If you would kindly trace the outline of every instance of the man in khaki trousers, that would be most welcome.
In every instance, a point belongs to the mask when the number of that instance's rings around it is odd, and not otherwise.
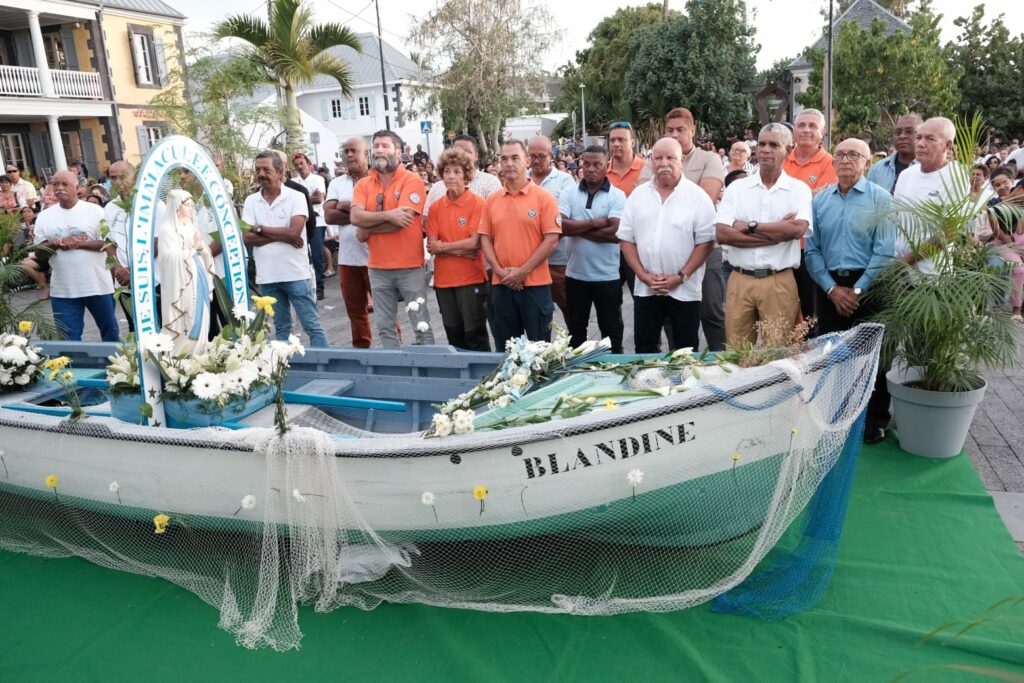
[[[805,184],[786,175],[781,168],[792,143],[792,137],[788,127],[773,123],[761,128],[756,151],[759,174],[731,183],[719,205],[716,217],[717,242],[730,246],[729,261],[734,266],[727,285],[725,321],[727,344],[734,347],[756,341],[758,321],[770,318],[781,318],[795,325],[800,309],[794,270],[800,263],[800,239],[812,233],[812,193]]]

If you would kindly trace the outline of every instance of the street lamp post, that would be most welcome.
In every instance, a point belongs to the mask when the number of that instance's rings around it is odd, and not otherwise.
[[[586,148],[588,144],[587,135],[585,101],[585,84],[581,83],[579,87],[581,91],[581,125],[582,131],[583,147]]]

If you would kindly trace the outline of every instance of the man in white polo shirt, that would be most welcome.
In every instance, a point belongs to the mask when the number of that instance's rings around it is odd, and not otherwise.
[[[703,275],[705,264],[715,242],[715,207],[703,189],[683,176],[683,152],[680,144],[674,138],[663,138],[654,144],[651,157],[654,173],[653,181],[637,186],[627,200],[617,233],[624,258],[636,275],[634,295],[634,334],[637,353],[659,353],[661,330],[666,317],[671,321],[670,348],[698,347]]]
[[[245,235],[245,243],[253,247],[253,254],[256,265],[256,281],[262,295],[275,298],[274,319],[276,338],[282,342],[290,336],[292,323],[290,306],[294,307],[312,347],[329,347],[316,307],[307,253],[305,227],[308,210],[306,199],[298,192],[284,186],[285,164],[275,152],[267,150],[256,155],[255,171],[260,190],[245,199],[242,219],[252,227]]]
[[[105,267],[106,257],[114,255],[114,247],[104,242],[99,233],[103,211],[99,206],[78,199],[78,184],[76,175],[66,170],[57,172],[51,179],[51,185],[58,202],[40,213],[34,226],[39,251],[48,255],[52,269],[50,299],[54,320],[66,340],[81,341],[84,323],[84,311],[88,309],[100,331],[102,341],[119,341],[119,331],[113,298],[113,282]]]
[[[726,333],[728,346],[756,342],[758,321],[778,317],[795,325],[800,309],[800,305],[794,271],[801,263],[800,239],[812,231],[812,192],[806,184],[785,174],[781,167],[792,142],[792,134],[786,126],[771,122],[760,130],[757,149],[758,174],[733,182],[725,192],[716,216],[717,240],[730,247],[729,260],[733,267],[727,286],[726,303]]]

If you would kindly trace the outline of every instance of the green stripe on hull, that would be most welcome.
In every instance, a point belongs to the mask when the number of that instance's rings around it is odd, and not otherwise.
[[[782,456],[778,455],[727,471],[647,492],[641,483],[635,495],[586,509],[542,518],[494,526],[383,531],[381,537],[392,543],[435,543],[500,541],[541,536],[567,536],[598,543],[668,547],[705,546],[730,540],[759,527],[762,523],[773,493]],[[152,527],[152,517],[162,511],[172,516],[170,534],[188,530],[235,534],[262,533],[262,524],[235,518],[192,515],[176,516],[174,510],[155,510],[90,500],[24,488],[0,482],[0,493],[18,495],[34,501],[23,508],[36,522],[46,520],[71,530],[71,525],[103,524],[102,518],[90,522],[90,515],[106,515],[132,520]],[[0,524],[9,527],[19,522],[8,515]],[[351,542],[363,542],[362,534],[354,531]],[[34,522],[25,517],[26,532]],[[69,515],[68,521],[60,522],[61,515]],[[523,501],[528,515],[529,498]]]

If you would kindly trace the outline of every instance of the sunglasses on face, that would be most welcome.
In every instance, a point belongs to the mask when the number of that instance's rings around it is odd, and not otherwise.
[[[630,122],[622,121],[620,122],[616,122],[609,125],[609,131],[614,130],[618,128],[623,128],[631,131],[632,130]]]

